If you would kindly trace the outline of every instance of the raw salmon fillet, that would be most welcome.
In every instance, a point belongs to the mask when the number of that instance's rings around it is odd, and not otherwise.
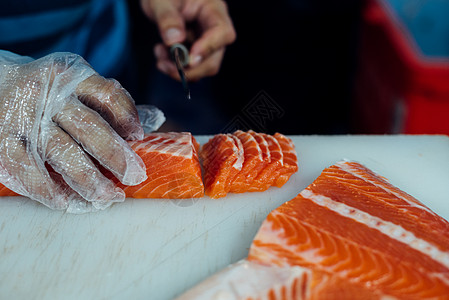
[[[229,266],[182,295],[178,300],[227,299],[257,299],[261,300],[292,299],[318,300],[349,299],[449,299],[449,223],[411,196],[390,184],[387,180],[356,162],[343,161],[325,169],[319,177],[295,198],[271,212],[261,226],[252,243],[247,259]]]
[[[258,134],[261,136],[260,143],[266,143],[269,153],[266,157],[265,163],[258,173],[256,177],[246,191],[254,192],[257,191],[265,191],[271,186],[282,187],[298,169],[298,162],[294,144],[289,138],[279,133],[275,133],[274,137],[266,134]]]
[[[269,149],[268,144],[262,133],[258,133],[253,131],[254,130],[249,130],[248,133],[252,135],[255,139],[259,145],[260,149],[261,149],[263,162],[263,167],[264,167],[271,162],[271,158]]]
[[[126,197],[135,198],[169,198],[173,199],[192,198],[202,197],[204,194],[204,188],[201,175],[201,168],[198,157],[198,151],[199,145],[191,134],[186,132],[171,132],[167,133],[151,133],[146,135],[142,141],[129,141],[131,147],[143,160],[146,166],[148,179],[136,186],[125,186],[116,179],[115,180],[116,185],[125,191]]]
[[[308,292],[302,287],[309,285],[312,278],[310,269],[298,267],[289,267],[285,268],[279,267],[269,267],[244,260],[242,260],[226,268],[195,287],[179,297],[175,300],[189,300],[193,299],[197,300],[232,299],[279,299],[290,300],[304,299],[304,294]],[[274,298],[273,296],[284,294],[283,298]]]
[[[0,182],[0,196],[20,196],[20,195],[12,191],[2,184]]]
[[[295,198],[271,212],[263,223],[252,243],[248,257],[250,261],[270,266],[286,267],[291,266],[300,266],[330,276],[359,287],[364,291],[386,295],[400,299],[449,299],[449,223],[411,196],[392,185],[385,179],[356,162],[343,161],[324,170],[318,178]],[[328,285],[325,280],[320,286],[327,287],[328,295],[346,293],[344,299],[360,299],[356,290],[340,285],[340,290]]]
[[[283,167],[282,167],[272,183],[273,186],[281,187],[285,184],[294,173],[298,171],[298,163],[294,145],[292,140],[283,135],[276,132],[274,136],[279,143],[283,153]]]
[[[278,173],[283,166],[283,153],[280,145],[277,139],[270,135],[266,134],[261,134],[267,142],[270,155],[270,162],[259,172],[249,188],[249,191],[253,192],[258,191],[264,191],[268,189]]]
[[[200,155],[203,161],[205,194],[213,198],[218,198],[226,196],[230,189],[232,181],[237,174],[242,170],[244,158],[244,150],[243,145],[239,138],[231,134],[218,134],[209,140],[201,149]]]
[[[242,169],[233,180],[229,191],[236,193],[246,192],[259,172],[265,165],[263,158],[263,154],[258,142],[251,133],[238,130],[233,133],[241,142],[243,146],[244,152],[244,160]]]
[[[269,266],[246,260],[242,260],[229,266],[200,283],[177,298],[175,300],[220,300],[224,299],[259,300],[313,300],[352,299],[375,300],[381,299],[388,300],[394,299],[383,294],[379,291],[372,291],[367,289],[362,286],[348,282],[334,275],[298,266],[287,266],[283,267],[273,266]],[[353,297],[357,294],[357,298]]]
[[[282,187],[288,180],[298,169],[297,162],[297,158],[293,142],[288,138],[277,132],[274,136],[252,131],[244,132],[239,130],[231,134],[219,134],[210,139],[201,149],[200,155],[203,160],[204,174],[205,194],[213,198],[218,198],[226,196],[228,192],[239,193],[248,192],[265,191],[271,186]]]
[[[116,185],[125,191],[126,197],[133,198],[168,198],[177,199],[202,197],[204,194],[204,186],[202,181],[201,168],[198,156],[199,145],[192,135],[186,132],[171,132],[167,133],[152,133],[145,135],[144,139],[140,141],[128,141],[131,147],[143,160],[146,166],[148,179],[136,186],[125,186],[116,179],[112,173],[99,166],[106,177],[110,178]],[[0,184],[0,196],[7,196],[18,195]]]

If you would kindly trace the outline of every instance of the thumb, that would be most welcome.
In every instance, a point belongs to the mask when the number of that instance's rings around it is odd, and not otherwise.
[[[176,5],[176,1],[158,0],[160,1],[155,0],[153,1],[146,1],[150,3],[147,7],[143,7],[145,12],[149,18],[153,20],[157,25],[164,44],[168,46],[184,41],[186,35],[185,30],[185,26],[184,19],[181,14],[180,9]]]

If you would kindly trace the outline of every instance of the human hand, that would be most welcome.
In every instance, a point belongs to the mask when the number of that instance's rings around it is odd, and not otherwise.
[[[108,80],[98,75],[80,56],[69,53],[55,53],[34,61],[30,58],[18,56],[8,52],[0,51],[0,131],[0,182],[13,191],[38,201],[53,209],[82,209],[91,206],[95,209],[103,209],[115,202],[125,201],[125,194],[100,172],[89,156],[91,156],[110,171],[125,185],[136,185],[146,179],[146,171],[142,160],[128,145],[123,138],[134,139],[144,138],[132,97],[114,80]]]
[[[185,71],[186,75],[189,80],[195,81],[207,76],[212,76],[218,73],[225,51],[225,47],[235,41],[236,35],[232,22],[228,14],[226,3],[221,0],[141,0],[141,5],[144,12],[148,17],[156,23],[159,29],[163,42],[155,46],[154,50],[157,61],[157,66],[159,70],[175,79],[180,80],[175,64],[170,59],[170,55],[167,47],[177,43],[181,43],[186,41],[188,33],[186,29],[186,23],[190,23],[195,22],[200,29],[200,36],[194,41],[190,50],[190,63]]]

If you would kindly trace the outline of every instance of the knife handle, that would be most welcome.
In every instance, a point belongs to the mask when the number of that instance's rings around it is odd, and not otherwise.
[[[186,67],[189,63],[190,60],[189,55],[189,51],[183,44],[177,43],[170,47],[170,54],[173,61],[176,61],[175,56],[175,50],[178,49],[179,49],[179,60],[183,67]]]

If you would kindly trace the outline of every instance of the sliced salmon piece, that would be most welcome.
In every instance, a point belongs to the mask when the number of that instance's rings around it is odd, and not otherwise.
[[[237,137],[241,142],[243,146],[244,150],[244,160],[242,169],[233,180],[229,191],[235,193],[242,193],[247,191],[250,185],[253,181],[259,172],[265,165],[263,160],[262,151],[259,144],[253,136],[249,132],[245,132],[238,130],[232,134]]]
[[[402,299],[449,299],[449,223],[411,196],[393,186],[383,178],[358,163],[345,161],[328,168],[308,187],[295,198],[271,212],[260,228],[250,248],[248,259],[255,262],[283,267],[290,266],[300,266],[337,277],[343,280],[370,290]],[[356,291],[349,291],[347,298],[359,299]]]
[[[297,171],[297,159],[294,146],[291,140],[280,134],[274,136],[262,133],[257,133],[251,130],[247,132],[237,131],[232,134],[220,134],[211,138],[201,150],[200,156],[203,158],[204,174],[204,179],[206,194],[214,198],[224,197],[228,192],[241,193],[246,192],[265,191],[271,186],[276,186],[280,187],[287,182],[291,175]],[[235,167],[231,169],[231,165],[238,162],[240,170]],[[231,139],[237,140],[234,147]],[[284,163],[284,152],[286,156],[286,163]]]
[[[211,138],[201,149],[200,155],[203,161],[205,194],[214,199],[226,196],[230,189],[232,180],[242,170],[244,158],[244,149],[240,140],[232,134],[218,134]]]
[[[254,130],[249,130],[248,133],[252,135],[258,143],[262,153],[262,158],[264,162],[264,164],[268,164],[271,162],[271,158],[269,149],[268,144],[266,140],[263,135],[263,134],[252,131]]]
[[[268,189],[276,179],[277,175],[279,175],[280,171],[283,167],[284,164],[283,159],[283,152],[281,147],[277,139],[270,135],[266,134],[262,134],[263,138],[267,141],[270,155],[270,162],[259,172],[251,185],[248,189],[248,191],[253,192],[260,191],[264,191]]]
[[[283,159],[284,163],[282,168],[279,170],[279,174],[276,175],[274,181],[272,185],[280,188],[287,182],[292,175],[298,171],[298,162],[295,147],[291,139],[279,133],[275,133],[274,138],[276,138],[280,145],[283,153]]]
[[[134,198],[174,198],[178,199],[203,197],[204,193],[204,188],[201,175],[201,168],[198,157],[198,144],[192,135],[186,132],[170,132],[168,133],[151,133],[145,136],[143,140],[139,141],[131,141],[130,146],[143,160],[147,169],[147,173],[148,179],[140,184],[135,186],[126,186],[122,184],[115,179],[116,185],[124,190],[127,197]]]

